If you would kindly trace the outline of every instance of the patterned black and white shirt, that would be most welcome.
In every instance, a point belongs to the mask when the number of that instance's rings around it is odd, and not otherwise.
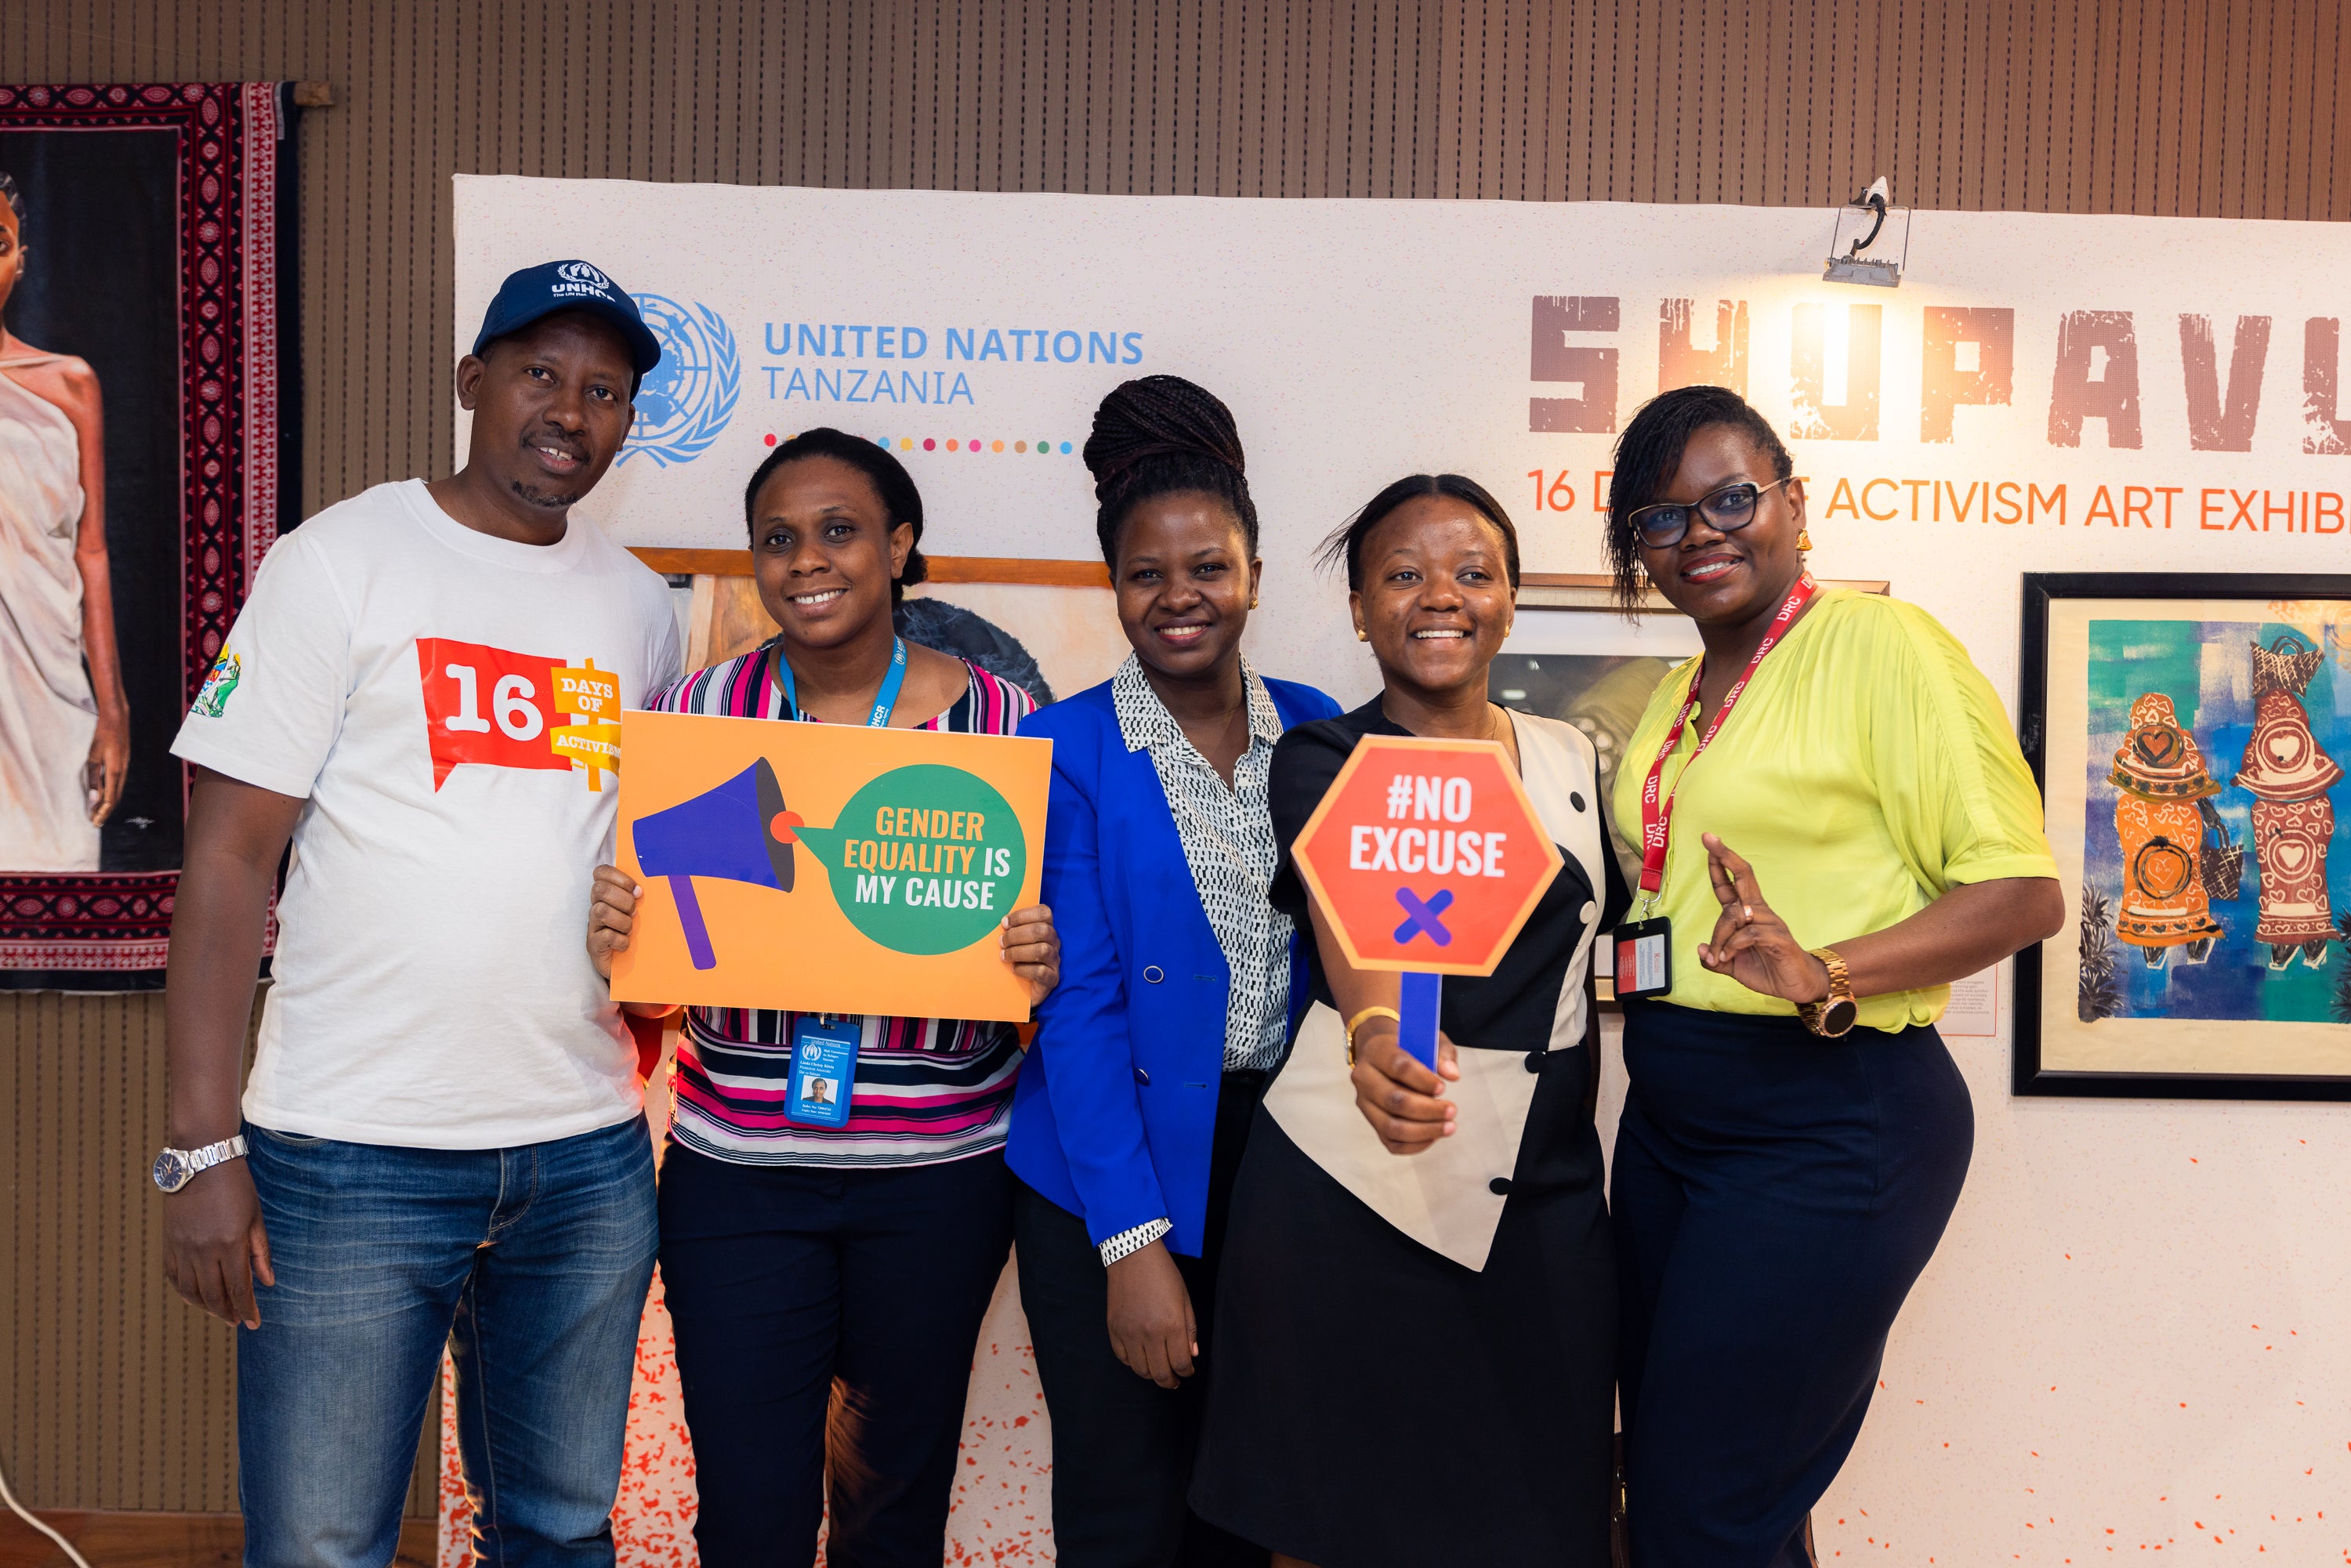
[[[1112,697],[1128,751],[1148,750],[1174,818],[1196,891],[1230,971],[1223,1065],[1227,1071],[1270,1069],[1279,1059],[1287,1034],[1293,922],[1270,905],[1268,892],[1280,858],[1267,800],[1272,748],[1281,735],[1281,721],[1264,682],[1242,661],[1250,743],[1237,762],[1230,788],[1190,741],[1144,677],[1139,660],[1131,654],[1113,677]],[[1105,1267],[1151,1243],[1173,1228],[1164,1217],[1111,1237],[1099,1247]]]

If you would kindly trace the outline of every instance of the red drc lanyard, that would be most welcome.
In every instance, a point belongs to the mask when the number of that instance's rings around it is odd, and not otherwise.
[[[1643,860],[1639,885],[1644,893],[1653,895],[1659,892],[1667,852],[1673,801],[1682,778],[1711,742],[1761,664],[1818,589],[1808,572],[1801,574],[1739,680],[1729,689],[1677,779],[1675,790],[1660,799],[1661,774],[1687,721],[1699,704],[1704,671],[1703,658],[1693,675],[1687,698],[1666,736],[1646,779],[1643,793]]]

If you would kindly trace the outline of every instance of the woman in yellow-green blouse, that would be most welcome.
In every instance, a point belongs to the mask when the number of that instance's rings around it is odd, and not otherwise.
[[[2064,915],[2036,791],[1998,698],[1957,641],[1923,610],[1891,599],[1817,589],[1807,573],[1804,492],[1773,429],[1733,392],[1700,386],[1664,393],[1639,411],[1617,446],[1607,536],[1619,588],[1629,602],[1647,581],[1698,624],[1706,653],[1667,677],[1628,744],[1611,801],[1616,828],[1645,857],[1632,921],[1615,934],[1630,1088],[1613,1162],[1612,1194],[1624,1301],[1622,1387],[1634,1558],[1645,1568],[1782,1568],[1811,1562],[1809,1512],[1844,1461],[1864,1420],[1888,1330],[1956,1206],[1973,1140],[1969,1092],[1935,1030],[1949,984],[2056,932]]]

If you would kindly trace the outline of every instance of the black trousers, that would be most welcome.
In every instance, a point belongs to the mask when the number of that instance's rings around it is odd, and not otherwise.
[[[1847,1459],[1876,1389],[1885,1342],[1908,1291],[1935,1250],[1959,1195],[1972,1149],[1972,1115],[1967,1086],[1933,1028],[1858,1029],[1839,1040],[1815,1038],[1795,1019],[1708,1012],[1650,1000],[1626,1003],[1624,1052],[1631,1081],[1611,1172],[1625,1325],[1620,1387],[1626,1437],[1626,1495],[1633,1558],[1645,1568],[1803,1568],[1807,1516]]]
[[[803,1568],[811,1563],[831,1478],[829,1561],[836,1568],[939,1568],[977,1337],[1009,1247],[1011,1178],[999,1152],[924,1166],[841,1170],[734,1165],[672,1145],[660,1175],[661,1262],[701,1497],[695,1533],[704,1568]]]
[[[1195,1375],[1176,1390],[1164,1390],[1117,1360],[1107,1335],[1107,1273],[1082,1219],[1016,1180],[1014,1206],[1019,1278],[1054,1437],[1053,1540],[1061,1568],[1262,1568],[1270,1554],[1194,1516],[1186,1500],[1213,1360],[1209,1354],[1217,1267],[1233,1182],[1267,1074],[1230,1071],[1222,1078],[1212,1150],[1203,1256],[1173,1255],[1190,1296],[1203,1354]]]

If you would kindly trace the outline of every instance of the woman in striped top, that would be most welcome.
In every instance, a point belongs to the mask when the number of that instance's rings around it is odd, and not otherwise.
[[[812,1563],[830,1472],[833,1560],[933,1568],[940,1561],[972,1356],[979,1326],[1009,1249],[1011,1186],[1002,1153],[1021,1049],[1009,1025],[966,1020],[875,1016],[849,1021],[861,1029],[850,1116],[839,1129],[788,1121],[783,1112],[799,1015],[767,1009],[688,1008],[674,1073],[674,1113],[661,1178],[662,1265],[701,1494],[695,1535],[705,1568]],[[897,639],[891,613],[906,583],[923,580],[921,497],[901,464],[873,444],[820,428],[778,446],[751,478],[746,502],[759,597],[782,631],[762,648],[688,676],[647,701],[654,711],[841,723],[883,722],[879,708],[903,646],[903,684],[886,714],[890,727],[1008,736],[1034,706],[1026,693],[970,663]],[[1040,1000],[1058,980],[1059,940],[1042,905],[1012,912],[1002,929],[1003,955]],[[589,940],[601,969],[626,944],[637,890],[622,872],[600,867]]]

